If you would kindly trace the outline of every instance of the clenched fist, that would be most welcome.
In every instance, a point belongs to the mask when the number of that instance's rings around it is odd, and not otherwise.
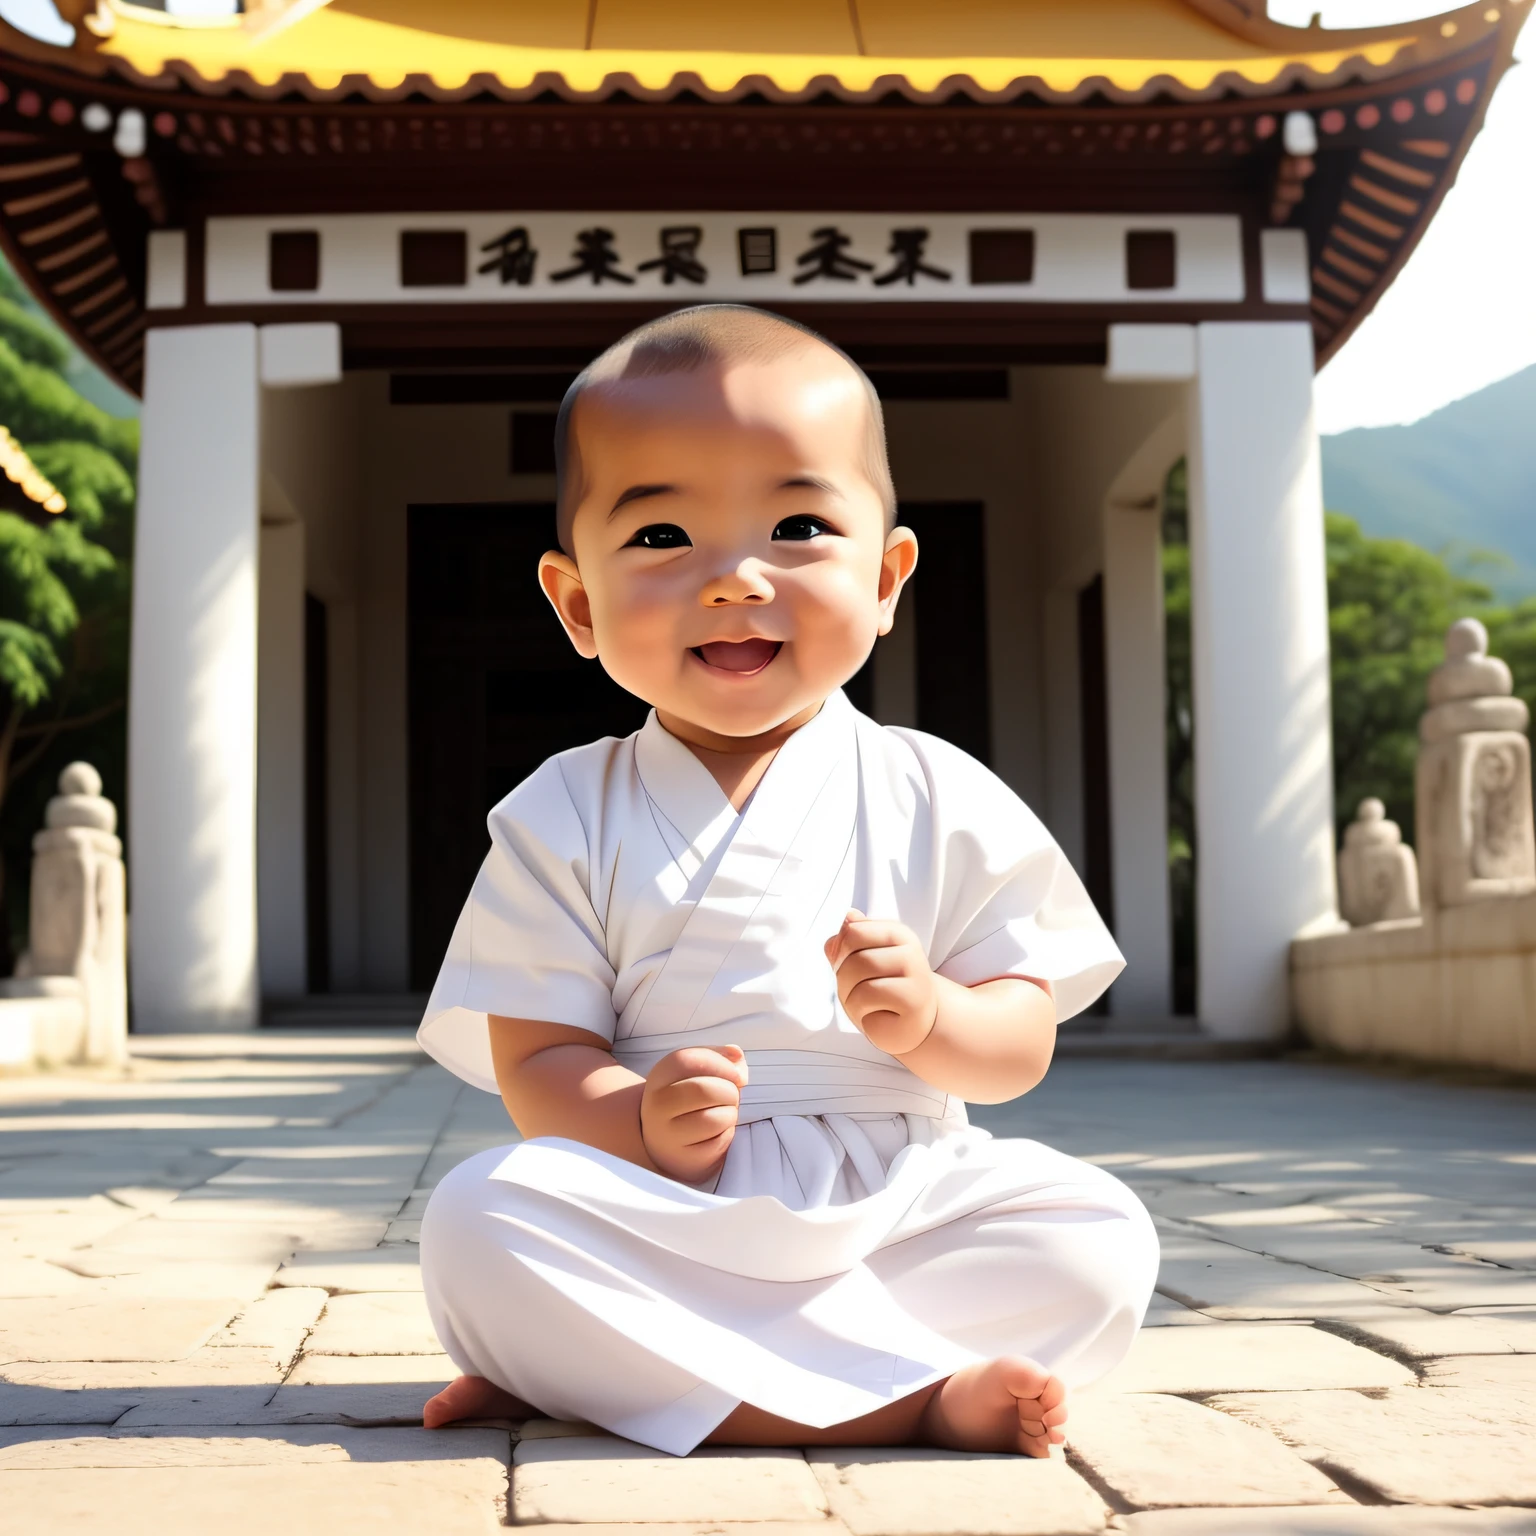
[[[737,1046],[701,1047],[685,1047],[665,1055],[647,1074],[640,1109],[642,1138],[648,1155],[663,1174],[682,1183],[699,1183],[708,1177],[722,1162],[735,1134],[741,1089],[746,1085],[748,1074],[743,1051]]]
[[[827,941],[824,949],[835,974],[839,998],[849,1017],[873,1044],[892,1055],[902,1056],[924,1043],[936,1023],[940,987],[914,931],[897,922],[868,918],[854,909],[848,913],[840,930]]]

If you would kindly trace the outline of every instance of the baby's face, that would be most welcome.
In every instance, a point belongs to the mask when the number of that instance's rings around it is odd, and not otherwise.
[[[771,361],[603,383],[581,396],[573,423],[582,472],[572,527],[575,561],[546,555],[540,577],[578,650],[597,657],[616,682],[672,719],[724,737],[754,737],[814,708],[861,667],[878,634],[889,629],[899,589],[915,560],[915,543],[905,529],[886,535],[884,506],[865,469],[867,404],[861,382],[834,354],[809,346]]]

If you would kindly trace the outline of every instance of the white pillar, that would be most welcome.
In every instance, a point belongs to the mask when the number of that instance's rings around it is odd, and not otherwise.
[[[1218,322],[1198,326],[1198,373],[1189,390],[1189,483],[1198,903],[1199,1016],[1210,1031],[1226,1038],[1275,1038],[1289,1020],[1287,945],[1298,932],[1333,915],[1334,895],[1328,623],[1319,449],[1312,405],[1313,353],[1310,331],[1303,322]]]
[[[241,1029],[257,1023],[256,823],[257,611],[259,410],[256,329],[248,324],[151,330],[147,339],[135,553],[129,737],[130,939],[134,1027],[139,1031]]]
[[[327,603],[327,698],[329,715],[327,749],[327,858],[331,989],[337,992],[362,991],[361,947],[359,786],[361,773],[359,729],[359,681],[358,612],[356,602],[335,600]]]
[[[1167,1015],[1171,1010],[1171,950],[1167,850],[1164,635],[1160,520],[1157,511],[1109,506],[1104,516],[1104,566],[1113,880],[1116,939],[1128,965],[1110,992],[1110,1011],[1116,1015]]]
[[[305,793],[305,528],[299,521],[261,525],[258,651],[257,821],[258,912],[261,992],[265,997],[296,997],[308,991]]]

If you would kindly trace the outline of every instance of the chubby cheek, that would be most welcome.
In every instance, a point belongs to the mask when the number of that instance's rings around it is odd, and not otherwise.
[[[840,567],[808,573],[810,578],[793,584],[795,650],[798,668],[804,677],[830,687],[840,686],[863,662],[875,638],[878,624],[878,599],[873,581],[849,568]]]
[[[682,660],[676,605],[663,591],[628,590],[621,595],[605,594],[593,607],[594,631],[603,668],[623,687],[648,701],[655,685],[676,675]]]

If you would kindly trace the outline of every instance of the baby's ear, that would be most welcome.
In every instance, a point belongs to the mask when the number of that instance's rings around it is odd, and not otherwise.
[[[881,611],[879,634],[888,634],[893,626],[896,607],[903,587],[915,570],[918,558],[917,536],[908,528],[897,526],[887,537],[882,559],[878,590]]]
[[[593,628],[590,601],[575,561],[561,550],[551,550],[542,555],[538,568],[539,583],[577,652],[586,659],[595,659],[598,655]]]

